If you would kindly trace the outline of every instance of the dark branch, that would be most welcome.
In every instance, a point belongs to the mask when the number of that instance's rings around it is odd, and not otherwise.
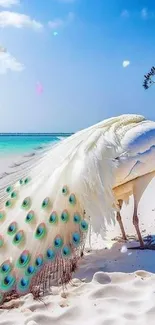
[[[152,77],[155,76],[155,67],[153,66],[150,71],[151,72],[149,72],[145,75],[144,76],[144,80],[143,85],[144,89],[147,89],[151,87],[155,82],[155,81],[152,80]]]

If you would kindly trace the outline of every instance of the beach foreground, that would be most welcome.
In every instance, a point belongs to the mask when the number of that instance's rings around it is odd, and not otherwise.
[[[39,301],[34,300],[31,294],[4,305],[0,312],[0,325],[49,325],[53,324],[62,325],[75,324],[108,325],[147,325],[145,324],[154,325],[155,313],[155,274],[155,263],[154,261],[155,251],[149,251],[131,250],[126,248],[136,244],[132,242],[130,244],[118,243],[111,239],[121,234],[117,223],[115,227],[107,228],[107,236],[108,240],[104,241],[92,233],[91,241],[92,251],[86,253],[79,266],[78,271],[74,274],[74,278],[64,291],[61,287],[51,287],[52,292]],[[139,205],[139,213],[143,235],[155,233],[154,229],[155,209],[153,194],[155,186],[155,179],[153,179],[146,190]],[[128,234],[132,236],[135,232],[132,223],[132,214],[133,204],[132,199],[128,206],[123,208],[123,217]],[[1,157],[0,162],[0,169],[3,174],[6,168],[11,161],[18,161],[19,157]],[[88,250],[89,244],[87,239],[86,250]]]
[[[149,272],[143,271],[145,269],[149,271],[155,271],[155,265],[153,265],[154,252],[148,251],[134,251],[126,250],[124,245],[115,243],[112,249],[93,251],[85,256],[77,273],[71,284],[68,285],[65,291],[57,287],[52,287],[52,293],[44,297],[42,301],[34,301],[31,293],[19,300],[12,301],[7,305],[15,308],[12,310],[0,310],[0,325],[30,325],[73,324],[110,325],[141,325],[154,325],[155,309],[155,275]]]

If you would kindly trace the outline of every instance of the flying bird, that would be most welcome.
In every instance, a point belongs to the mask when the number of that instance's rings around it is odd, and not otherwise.
[[[138,179],[148,176],[153,177],[155,170],[154,158],[155,154],[155,122],[149,121],[139,115],[123,115],[116,117],[110,118],[81,131],[54,145],[48,147],[34,156],[28,157],[20,163],[11,166],[7,172],[0,175],[0,260],[0,300],[1,304],[15,297],[21,296],[31,292],[35,298],[46,292],[53,280],[62,285],[70,281],[79,261],[83,255],[84,247],[89,226],[90,224],[96,234],[101,233],[102,237],[106,237],[106,225],[114,222],[116,218],[119,223],[123,238],[127,238],[121,216],[121,205],[133,193],[135,201],[134,210],[131,220],[135,227],[141,248],[146,248],[141,233],[137,211],[139,197],[136,192],[136,183]]]

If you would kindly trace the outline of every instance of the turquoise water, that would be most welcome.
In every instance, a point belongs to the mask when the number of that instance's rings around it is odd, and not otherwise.
[[[71,134],[0,134],[0,154],[4,154],[2,153],[9,154],[13,154],[25,152],[37,149],[51,143],[55,143],[66,137],[67,137]]]

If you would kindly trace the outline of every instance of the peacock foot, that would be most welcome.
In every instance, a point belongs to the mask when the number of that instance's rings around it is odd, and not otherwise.
[[[155,250],[155,235],[149,235],[143,238],[143,243],[142,243],[138,246],[133,246],[127,248],[131,250],[133,250],[131,249],[138,250]]]

